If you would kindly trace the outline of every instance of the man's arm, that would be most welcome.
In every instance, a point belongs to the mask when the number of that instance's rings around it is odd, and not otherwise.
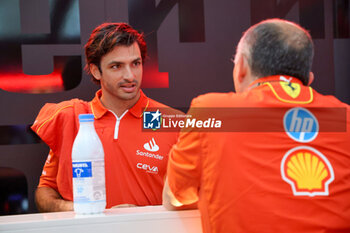
[[[201,180],[202,166],[201,158],[203,154],[200,136],[200,132],[190,128],[186,130],[181,131],[177,143],[172,148],[169,153],[167,172],[167,177],[164,183],[163,192],[163,206],[169,210],[193,209],[197,207],[197,203],[199,199],[200,181]],[[195,105],[193,99],[188,115],[194,118],[202,116],[195,110],[191,108]]]
[[[56,190],[52,188],[48,187],[38,187],[36,191],[35,196],[36,205],[39,211],[42,212],[49,212],[68,211],[72,211],[73,209],[73,202],[71,201],[64,200]]]
[[[39,186],[36,190],[35,195],[35,200],[37,208],[40,212],[50,212],[65,211],[69,211],[73,210],[73,202],[64,200],[58,192],[58,187],[56,182],[57,178],[57,174],[59,161],[57,156],[50,150],[46,161],[43,170],[41,177],[40,176]]]
[[[172,193],[168,184],[168,180],[166,179],[164,184],[163,193],[163,205],[166,209],[171,210],[180,210],[193,209],[197,209],[197,202],[195,202],[191,204],[185,205],[178,201],[175,197],[173,193]]]

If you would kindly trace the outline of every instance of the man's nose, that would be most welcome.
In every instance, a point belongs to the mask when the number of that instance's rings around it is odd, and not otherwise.
[[[130,66],[127,66],[125,71],[124,78],[124,79],[132,81],[135,77],[135,75],[133,71]]]

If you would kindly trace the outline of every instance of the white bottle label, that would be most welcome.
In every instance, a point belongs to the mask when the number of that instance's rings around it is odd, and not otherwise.
[[[106,200],[105,187],[105,182],[104,159],[100,160],[73,160],[72,164],[73,172],[73,194],[75,203],[81,203],[105,201]]]

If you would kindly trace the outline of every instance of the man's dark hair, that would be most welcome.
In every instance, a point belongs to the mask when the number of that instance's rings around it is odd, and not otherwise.
[[[115,46],[130,46],[134,43],[137,42],[139,46],[141,54],[142,62],[144,62],[146,57],[147,51],[147,47],[144,38],[143,34],[138,32],[129,25],[125,23],[103,23],[93,30],[88,41],[85,46],[85,50],[86,62],[85,70],[90,74],[90,64],[96,65],[102,74],[102,71],[100,66],[101,58],[112,50],[113,50]],[[92,79],[95,83],[100,84],[100,80],[95,79],[92,74]]]
[[[302,81],[303,85],[308,85],[309,79],[309,74],[311,69],[314,51],[312,39],[308,32],[296,24],[288,22],[284,20],[276,19],[270,19],[262,22],[254,26],[246,32],[244,41],[249,51],[249,56],[248,61],[252,70],[252,74],[258,77],[264,77],[274,75],[287,75],[295,77]]]

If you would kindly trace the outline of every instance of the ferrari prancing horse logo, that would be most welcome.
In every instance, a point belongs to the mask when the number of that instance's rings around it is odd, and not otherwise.
[[[290,96],[295,99],[296,98],[299,96],[301,89],[300,85],[296,83],[288,82],[282,82],[284,81],[280,82],[280,84],[285,92]]]

